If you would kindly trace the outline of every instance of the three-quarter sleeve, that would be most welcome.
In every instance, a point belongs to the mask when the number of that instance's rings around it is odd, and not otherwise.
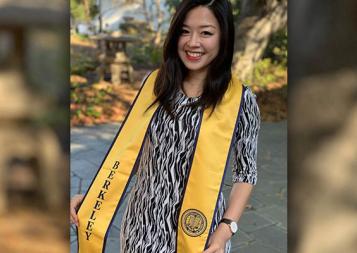
[[[257,155],[258,135],[260,127],[260,113],[258,105],[256,101],[256,96],[249,87],[244,86],[244,91],[241,110],[239,116],[237,128],[235,130],[235,140],[233,154],[232,181],[234,183],[240,182],[249,183],[255,185],[257,181]]]

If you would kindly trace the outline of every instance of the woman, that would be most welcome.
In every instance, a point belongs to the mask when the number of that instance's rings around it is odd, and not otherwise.
[[[231,5],[228,0],[184,0],[178,7],[172,20],[164,46],[164,58],[155,80],[154,92],[157,99],[151,105],[160,104],[154,115],[147,132],[137,172],[137,179],[131,191],[123,218],[120,238],[121,252],[159,252],[172,253],[177,251],[177,231],[179,215],[192,162],[193,157],[203,111],[208,110],[212,112],[220,106],[232,78],[231,69],[234,44],[234,28]],[[236,229],[235,225],[243,213],[246,203],[257,180],[256,162],[258,133],[260,126],[260,116],[255,97],[249,88],[244,86],[241,97],[240,110],[236,123],[232,140],[233,168],[233,183],[228,206],[221,191],[220,191],[208,239],[204,253],[228,253],[231,247],[230,240]],[[78,225],[76,211],[84,196],[78,195],[71,200],[71,221]]]

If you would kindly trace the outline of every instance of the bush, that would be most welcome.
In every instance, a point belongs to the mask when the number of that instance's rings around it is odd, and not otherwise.
[[[155,68],[159,66],[161,62],[162,56],[162,48],[158,48],[153,45],[149,43],[145,44],[137,45],[132,44],[129,48],[129,45],[128,48],[127,52],[132,64],[135,68]]]
[[[266,49],[264,53],[263,58],[271,58],[273,63],[276,64],[281,65],[286,67],[287,66],[288,44],[287,29],[285,28],[273,34]]]
[[[90,57],[86,56],[82,54],[71,54],[71,75],[77,75],[84,76],[87,72],[94,71],[95,71],[97,64],[97,62]]]
[[[252,82],[253,85],[264,87],[271,83],[286,83],[287,81],[287,72],[286,67],[285,67],[281,64],[277,64],[272,62],[271,58],[266,58],[261,60],[254,66]]]
[[[90,105],[86,108],[86,112],[85,113],[87,116],[96,118],[100,117],[101,113],[100,109],[99,111],[98,108],[92,105]]]

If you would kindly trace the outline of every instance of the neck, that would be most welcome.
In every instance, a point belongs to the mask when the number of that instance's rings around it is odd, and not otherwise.
[[[205,71],[190,71],[184,80],[183,85],[184,92],[185,92],[187,96],[194,97],[196,97],[202,94],[204,86],[204,82],[206,77],[207,72]]]

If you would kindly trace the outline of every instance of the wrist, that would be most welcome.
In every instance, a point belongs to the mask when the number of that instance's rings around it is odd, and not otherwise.
[[[220,221],[219,223],[222,224],[222,223],[227,227],[228,227],[231,233],[231,237],[232,236],[236,233],[237,233],[238,229],[238,225],[236,221],[234,220],[223,217]]]
[[[217,229],[220,230],[223,238],[224,238],[226,242],[227,241],[230,239],[231,239],[232,235],[233,235],[230,228],[227,224],[223,223],[220,223],[217,227],[221,229]]]

